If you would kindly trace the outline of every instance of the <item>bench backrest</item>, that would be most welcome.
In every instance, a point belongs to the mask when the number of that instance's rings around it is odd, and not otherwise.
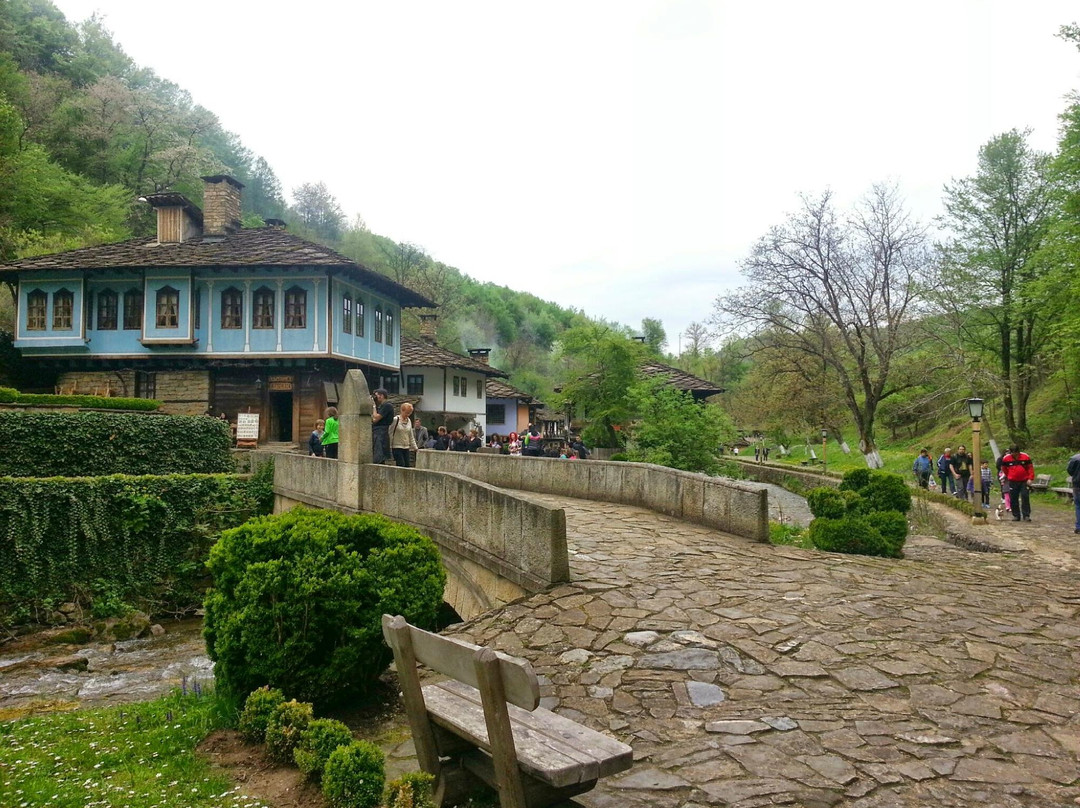
[[[394,649],[393,630],[408,629],[413,654],[416,661],[437,672],[479,689],[479,682],[476,670],[476,656],[483,648],[462,640],[431,633],[410,625],[400,616],[383,615],[382,621],[384,637],[389,645]],[[540,704],[540,690],[537,678],[528,661],[497,653],[506,702],[530,711],[535,710]]]

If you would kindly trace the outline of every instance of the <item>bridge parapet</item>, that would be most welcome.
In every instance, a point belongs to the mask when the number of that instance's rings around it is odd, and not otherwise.
[[[499,487],[638,506],[758,541],[768,541],[768,506],[767,491],[740,484],[736,481],[676,470],[652,464],[589,460],[569,460],[426,450],[420,450],[417,457],[417,468],[456,474]]]

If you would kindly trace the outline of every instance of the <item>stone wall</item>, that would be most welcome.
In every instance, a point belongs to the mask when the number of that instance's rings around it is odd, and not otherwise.
[[[835,488],[839,486],[841,479],[818,472],[798,469],[785,465],[767,464],[736,460],[730,457],[726,460],[734,462],[742,468],[747,477],[762,482],[778,485],[782,487],[789,488],[785,483],[785,478],[793,479],[808,490],[819,487],[830,487]]]
[[[537,504],[469,478],[435,471],[355,464],[285,453],[274,455],[275,513],[300,504],[349,512],[374,512],[415,526],[437,543],[450,576],[446,599],[466,619],[530,593],[542,591],[556,583],[570,580],[564,511]],[[265,452],[252,452],[254,470],[271,455]]]
[[[204,415],[209,407],[210,387],[210,376],[207,370],[192,370],[188,371],[155,371],[155,398],[163,403],[160,412],[168,414],[193,415]],[[94,394],[95,390],[104,390],[107,386],[110,396],[135,397],[135,370],[115,371],[82,371],[62,373],[57,381],[58,386],[66,388],[74,386],[77,394]]]
[[[640,506],[682,519],[760,541],[768,541],[768,515],[767,492],[751,488],[734,481],[681,471],[649,464],[591,460],[580,461],[424,450],[418,452],[417,467],[460,475],[499,487]]]

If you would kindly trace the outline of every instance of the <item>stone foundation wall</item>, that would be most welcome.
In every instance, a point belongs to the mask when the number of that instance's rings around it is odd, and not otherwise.
[[[155,382],[156,391],[155,398],[163,403],[160,412],[168,414],[195,415],[204,415],[209,406],[210,388],[210,375],[208,371],[157,371]],[[57,385],[64,388],[74,387],[77,394],[92,395],[97,389],[102,391],[107,387],[111,396],[135,397],[135,370],[127,369],[119,371],[79,371],[63,373],[58,377]]]
[[[492,486],[638,506],[759,541],[768,541],[768,504],[766,491],[754,489],[734,481],[681,471],[650,464],[593,460],[577,461],[427,450],[420,450],[417,457],[417,468],[445,472],[481,481]]]

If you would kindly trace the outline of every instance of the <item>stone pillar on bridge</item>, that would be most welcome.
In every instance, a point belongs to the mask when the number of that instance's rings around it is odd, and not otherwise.
[[[372,464],[372,446],[371,421],[373,403],[365,377],[360,370],[349,370],[340,389],[340,399],[338,403],[339,433],[338,483],[337,500],[339,504],[360,511],[360,489],[363,464]]]

